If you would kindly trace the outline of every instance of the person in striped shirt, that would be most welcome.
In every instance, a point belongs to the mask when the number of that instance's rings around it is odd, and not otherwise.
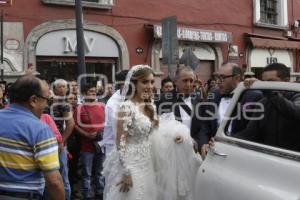
[[[0,110],[0,199],[40,199],[43,193],[44,188],[46,184],[52,200],[65,200],[63,181],[59,172],[58,148],[56,139],[52,131],[47,124],[40,121],[40,117],[47,104],[49,93],[49,87],[45,82],[31,75],[26,75],[19,78],[9,89],[9,96],[12,104],[7,108]]]

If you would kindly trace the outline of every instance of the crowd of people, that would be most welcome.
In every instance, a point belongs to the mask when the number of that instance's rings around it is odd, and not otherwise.
[[[224,63],[214,75],[204,84],[189,66],[182,66],[177,69],[174,80],[167,78],[163,79],[159,93],[154,88],[154,73],[151,67],[144,65],[137,65],[116,75],[116,84],[108,84],[99,87],[93,80],[79,84],[74,80],[58,79],[49,84],[44,77],[29,75],[22,76],[8,88],[0,87],[0,163],[0,199],[58,199],[97,199],[116,200],[125,199],[162,200],[171,199],[192,200],[196,199],[193,195],[194,175],[205,157],[227,109],[235,89],[243,79],[242,70],[236,63]],[[300,119],[299,94],[265,94],[255,91],[249,91],[242,103],[255,102],[261,99],[269,110],[275,110],[277,104],[280,109],[270,117],[266,117],[267,122],[246,122],[234,123],[229,129],[234,137],[243,138],[276,146],[288,145],[291,149],[300,151],[299,145],[286,141],[284,145],[277,141],[267,141],[272,130],[262,133],[256,130],[257,135],[251,135],[249,130],[266,125],[269,121],[279,117],[284,123],[278,129],[292,128],[291,123]],[[262,78],[265,81],[290,81],[290,74],[286,66],[276,62],[265,67]],[[203,121],[199,116],[205,116],[213,109],[207,105],[198,107],[200,102],[213,102],[217,107],[217,118]],[[249,87],[257,80],[247,73],[245,84]],[[290,111],[289,116],[282,113]],[[299,138],[290,136],[294,141]],[[297,135],[291,130],[292,135]]]

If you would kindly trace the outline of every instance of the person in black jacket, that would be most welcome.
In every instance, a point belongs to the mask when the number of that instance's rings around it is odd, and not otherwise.
[[[206,156],[209,148],[209,142],[212,137],[214,137],[220,124],[224,117],[226,111],[229,105],[233,95],[235,89],[241,81],[242,73],[241,68],[237,64],[233,63],[224,63],[220,68],[216,76],[218,88],[209,93],[207,97],[208,101],[206,105],[202,106],[202,123],[199,136],[200,140],[199,144],[200,146],[202,159]],[[243,105],[250,102],[255,102],[262,97],[261,93],[257,91],[247,91],[241,101]],[[247,124],[245,119],[238,120],[234,120],[230,132],[235,132],[241,130],[245,128]]]
[[[184,66],[177,69],[176,74],[174,80],[176,88],[175,90],[162,94],[158,102],[156,102],[157,110],[158,115],[160,115],[162,119],[174,119],[181,122],[190,129],[191,136],[195,142],[195,150],[199,151],[200,146],[196,145],[200,142],[199,136],[200,132],[201,122],[199,119],[200,113],[199,98],[196,97],[193,92],[193,89],[195,78],[194,70],[187,66]]]
[[[253,120],[248,123],[247,128],[242,131],[237,132],[234,136],[239,138],[261,143],[290,150],[300,151],[300,136],[299,132],[300,116],[300,93],[295,92],[266,90],[264,93],[264,98],[260,101],[264,106],[264,117],[260,120]],[[274,81],[289,82],[290,78],[290,72],[288,67],[280,63],[274,63],[266,66],[263,71],[262,78],[263,81]],[[246,86],[251,86],[256,79],[252,79],[245,82]]]

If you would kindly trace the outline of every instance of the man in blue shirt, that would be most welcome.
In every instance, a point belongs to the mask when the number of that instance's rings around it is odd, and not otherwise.
[[[47,84],[36,77],[27,75],[20,78],[13,84],[9,90],[9,96],[12,104],[6,109],[0,110],[0,199],[40,199],[44,190],[45,182],[53,200],[64,200],[64,189],[62,179],[59,171],[58,149],[56,139],[52,131],[47,125],[40,121],[40,117],[47,104],[49,93],[49,88]]]

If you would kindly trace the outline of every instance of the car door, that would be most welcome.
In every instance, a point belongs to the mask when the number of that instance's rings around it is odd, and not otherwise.
[[[298,152],[237,138],[229,136],[225,134],[226,127],[230,124],[230,118],[225,119],[221,124],[217,132],[215,146],[210,149],[197,174],[196,191],[197,199],[202,200],[293,200],[300,200],[300,153]],[[254,83],[251,89],[259,89],[286,90],[300,92],[300,84],[294,83],[264,82],[259,81]],[[246,89],[241,82],[236,91],[225,116],[230,117],[239,102],[239,98]]]

